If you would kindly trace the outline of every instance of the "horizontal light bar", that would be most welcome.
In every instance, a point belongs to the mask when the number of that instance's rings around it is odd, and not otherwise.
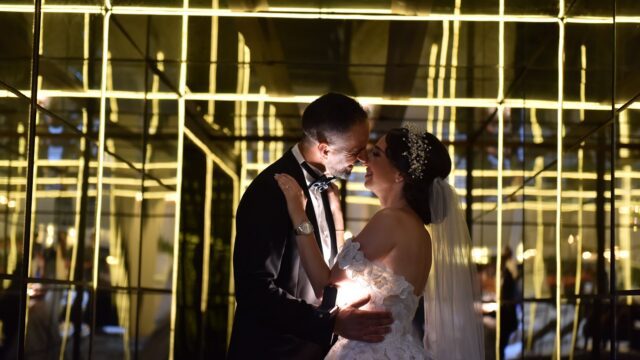
[[[78,160],[63,160],[37,159],[35,161],[37,166],[42,167],[71,167],[80,166]],[[176,170],[177,166],[177,162],[158,162],[152,163],[145,163],[144,166],[146,170]],[[0,160],[0,167],[10,167],[21,168],[27,166],[27,160]],[[120,162],[105,162],[104,167],[112,169],[132,169],[128,164]],[[90,161],[89,167],[93,168],[97,168],[97,161]],[[132,164],[137,168],[142,168],[143,164],[139,162],[133,162]]]
[[[37,186],[62,185],[79,185],[77,177],[38,177],[37,182]],[[138,179],[123,177],[106,177],[102,180],[104,184],[140,187],[142,180]],[[0,177],[0,188],[7,185],[13,186],[26,185],[26,178],[22,177],[13,177],[9,178],[5,177]],[[144,179],[144,185],[146,188],[150,188],[154,186],[161,186],[156,180],[150,179]],[[176,178],[159,179],[166,185],[176,185]],[[90,184],[97,184],[97,177],[89,177],[88,182]],[[55,192],[59,190],[51,190]]]
[[[518,15],[433,13],[425,15],[412,15],[394,14],[391,10],[381,9],[295,8],[276,7],[270,8],[266,11],[239,11],[228,9],[198,8],[133,6],[112,6],[110,10],[112,14],[133,15],[197,16],[214,17],[276,18],[287,19],[361,20],[386,21],[412,21],[416,22],[433,21],[502,22],[554,23],[559,21],[558,17],[549,15]],[[73,5],[45,5],[41,6],[44,13],[88,13],[99,14],[108,11],[105,7],[98,5],[93,6]],[[608,17],[578,16],[564,18],[566,22],[593,24],[613,24],[613,18]],[[34,9],[34,5],[4,4],[0,6],[0,12],[9,12],[32,13]],[[616,16],[616,23],[640,23],[640,16]]]
[[[392,106],[405,106],[428,107],[437,106],[471,108],[495,108],[498,103],[497,99],[491,98],[423,98],[389,99],[381,97],[355,97],[359,101],[369,105]],[[273,96],[265,94],[207,93],[189,93],[185,95],[185,100],[198,101],[210,100],[217,101],[227,101],[234,102],[238,101],[259,102],[307,104],[318,98],[321,95],[299,96]],[[145,100],[143,99],[176,100],[180,97],[176,94],[169,92],[151,92],[147,93],[140,91],[106,91],[106,98]],[[529,108],[553,110],[558,110],[558,101],[512,98],[504,100],[504,106],[511,108]],[[81,91],[39,90],[39,96],[54,98],[100,98],[100,91],[93,90]],[[596,102],[564,101],[563,108],[569,110],[588,110],[611,111],[611,104]],[[5,90],[0,90],[0,98],[15,98],[14,94]],[[629,109],[640,109],[640,100],[630,104]],[[30,96],[30,91],[21,91],[25,96]],[[616,108],[621,107],[625,103],[616,103]]]

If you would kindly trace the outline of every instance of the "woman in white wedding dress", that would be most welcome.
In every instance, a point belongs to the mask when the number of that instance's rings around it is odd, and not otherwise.
[[[340,338],[325,359],[484,359],[481,321],[473,306],[477,296],[473,267],[470,261],[470,241],[454,189],[445,181],[451,170],[451,160],[445,146],[432,134],[415,132],[403,128],[390,130],[368,153],[366,163],[365,187],[372,191],[380,201],[381,208],[354,239],[345,242],[332,269],[326,265],[313,234],[295,236],[302,263],[317,296],[321,297],[326,284],[338,284],[338,305],[369,295],[370,299],[365,308],[391,311],[394,321],[383,341],[371,343]],[[306,199],[302,190],[293,178],[285,174],[278,174],[276,179],[286,198],[291,221],[295,225],[308,221],[305,211]],[[421,295],[425,302],[425,333],[424,344],[416,335],[412,323]],[[330,191],[333,210],[339,198],[334,185]],[[342,213],[334,211],[337,224],[342,224]]]

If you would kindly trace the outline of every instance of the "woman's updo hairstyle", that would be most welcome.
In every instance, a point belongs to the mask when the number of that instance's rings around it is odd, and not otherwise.
[[[445,179],[451,171],[452,163],[447,148],[433,135],[427,132],[414,132],[406,128],[396,128],[389,131],[386,135],[386,156],[391,162],[403,175],[405,180],[403,190],[405,198],[411,207],[421,218],[425,224],[431,224],[431,215],[429,207],[429,195],[434,178]]]

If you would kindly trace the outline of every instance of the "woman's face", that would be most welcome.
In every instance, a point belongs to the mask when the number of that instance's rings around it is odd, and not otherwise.
[[[392,164],[386,156],[386,150],[387,146],[386,141],[386,136],[381,138],[369,152],[366,164],[365,187],[375,193],[377,192],[384,191],[395,184],[399,176],[399,172]]]

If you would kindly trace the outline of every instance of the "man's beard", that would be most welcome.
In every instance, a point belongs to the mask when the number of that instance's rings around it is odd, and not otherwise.
[[[352,165],[337,169],[328,169],[331,175],[341,179],[346,180],[348,179],[353,169],[353,165]]]

